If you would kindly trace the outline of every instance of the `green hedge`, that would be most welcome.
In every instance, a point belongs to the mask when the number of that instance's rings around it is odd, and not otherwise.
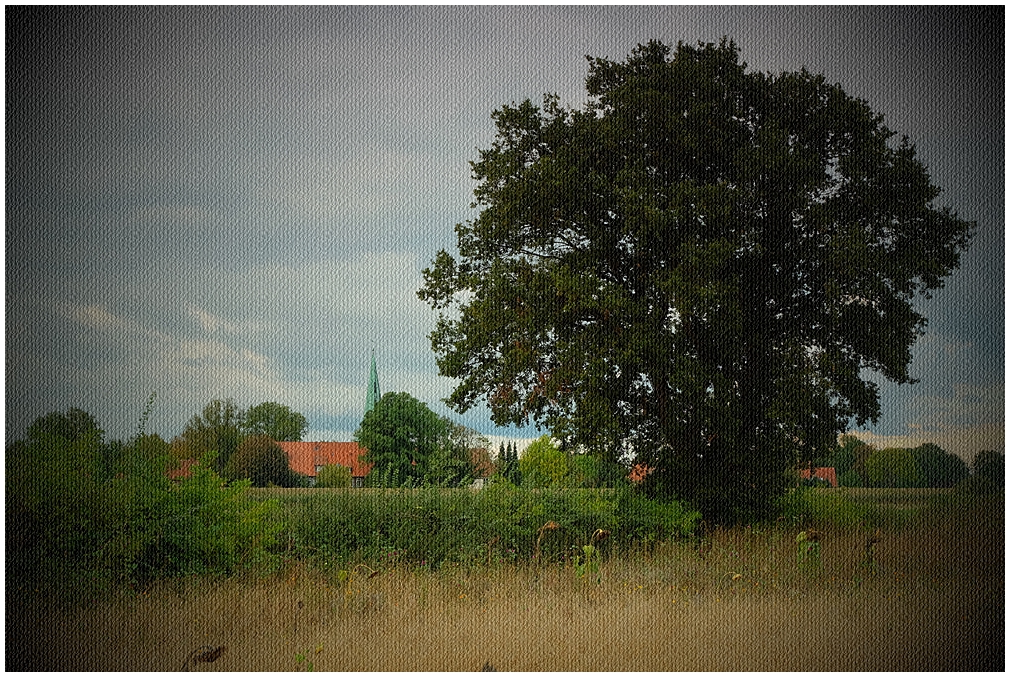
[[[691,535],[701,515],[674,502],[658,503],[628,490],[522,489],[503,483],[491,484],[478,491],[439,488],[289,492],[273,491],[258,494],[277,498],[282,503],[278,517],[283,523],[289,554],[322,563],[361,560],[383,565],[401,562],[437,566],[447,562],[489,563],[532,560],[539,539],[541,561],[563,559],[572,547],[588,543],[598,528],[611,532],[603,546],[604,552],[646,546],[658,541]],[[552,521],[558,528],[541,529]]]

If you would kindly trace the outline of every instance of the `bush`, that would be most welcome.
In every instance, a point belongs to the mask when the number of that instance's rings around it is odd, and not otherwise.
[[[541,528],[550,521],[558,525],[540,540],[540,561],[566,557],[572,547],[587,544],[597,528],[612,532],[604,547],[610,549],[627,548],[692,534],[700,514],[686,510],[678,503],[657,503],[628,489],[606,490],[523,489],[504,482],[490,484],[481,490],[433,488],[301,494],[283,497],[288,537],[301,555],[321,563],[362,559],[385,565],[406,561],[434,566],[450,562],[483,563],[524,559],[528,561],[533,554]]]
[[[143,462],[131,462],[115,477],[102,477],[102,442],[96,434],[71,440],[51,435],[40,435],[33,439],[10,446],[7,453],[6,514],[8,593],[14,595],[42,589],[50,600],[75,602],[121,583],[140,583],[158,577],[202,572],[229,573],[242,568],[265,566],[272,560],[269,550],[279,529],[266,520],[275,503],[250,502],[244,494],[248,481],[228,487],[212,469],[214,455],[205,456],[189,478],[174,486],[164,472],[167,459],[143,459],[141,446],[135,442],[125,446],[124,453]]]
[[[350,469],[344,466],[337,464],[325,466],[319,470],[316,480],[316,486],[322,488],[350,488],[352,481],[352,474]]]
[[[262,487],[270,486],[295,487],[301,484],[295,473],[291,470],[288,456],[271,437],[256,434],[243,440],[229,460],[225,472],[228,477],[234,479],[249,479],[253,486]]]

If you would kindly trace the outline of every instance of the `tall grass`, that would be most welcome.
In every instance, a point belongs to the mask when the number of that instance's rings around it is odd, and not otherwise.
[[[862,566],[865,526],[827,526],[822,535],[823,567],[811,573],[798,569],[795,556],[795,526],[771,525],[712,530],[700,550],[690,541],[667,541],[634,553],[612,553],[601,561],[599,584],[578,577],[569,563],[476,566],[450,562],[435,570],[403,560],[382,568],[376,576],[367,568],[326,570],[298,562],[272,577],[210,579],[203,577],[163,581],[140,595],[123,592],[96,607],[64,611],[29,605],[34,646],[46,646],[46,652],[8,653],[8,669],[174,670],[196,646],[228,646],[219,661],[203,668],[246,671],[304,669],[310,661],[315,670],[478,670],[486,661],[499,670],[791,670],[995,670],[1003,667],[1002,505],[992,500],[954,510],[929,507],[914,521],[883,533],[874,569]]]

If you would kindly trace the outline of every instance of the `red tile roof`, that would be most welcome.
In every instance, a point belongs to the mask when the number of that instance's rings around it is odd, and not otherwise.
[[[827,481],[833,488],[838,486],[835,469],[834,467],[819,467],[814,469],[813,473],[813,477]],[[811,472],[809,468],[804,468],[799,471],[801,480],[811,479]]]
[[[374,465],[363,461],[360,457],[367,451],[355,442],[277,442],[278,446],[288,455],[291,469],[297,472],[310,477],[317,477],[316,467],[338,464],[350,468],[353,477],[366,477]]]
[[[167,476],[172,480],[189,478],[191,474],[191,467],[199,463],[198,459],[187,458],[179,461],[179,467],[174,469],[167,470]]]
[[[476,478],[489,478],[494,472],[495,468],[493,463],[490,458],[488,450],[481,448],[471,448],[469,451],[471,463],[473,467]]]
[[[640,463],[633,465],[629,474],[629,480],[637,484],[645,480],[648,475],[654,472],[655,468]]]

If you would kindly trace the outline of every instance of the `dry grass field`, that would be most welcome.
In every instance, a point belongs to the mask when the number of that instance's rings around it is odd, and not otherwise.
[[[1004,563],[1003,496],[954,512],[926,515],[914,523],[884,531],[874,547],[874,566],[865,565],[867,531],[859,526],[823,530],[819,562],[798,566],[795,527],[739,528],[715,531],[699,548],[690,543],[663,544],[650,553],[603,560],[599,577],[579,577],[570,565],[466,567],[451,566],[435,571],[395,568],[376,573],[359,566],[351,576],[294,566],[272,579],[165,582],[139,594],[125,593],[84,609],[60,610],[26,600],[20,623],[30,631],[13,643],[8,605],[7,669],[132,671],[179,670],[191,651],[202,645],[228,647],[215,662],[190,664],[189,669],[235,671],[292,670],[475,671],[488,662],[500,671],[612,671],[1003,670]]]

